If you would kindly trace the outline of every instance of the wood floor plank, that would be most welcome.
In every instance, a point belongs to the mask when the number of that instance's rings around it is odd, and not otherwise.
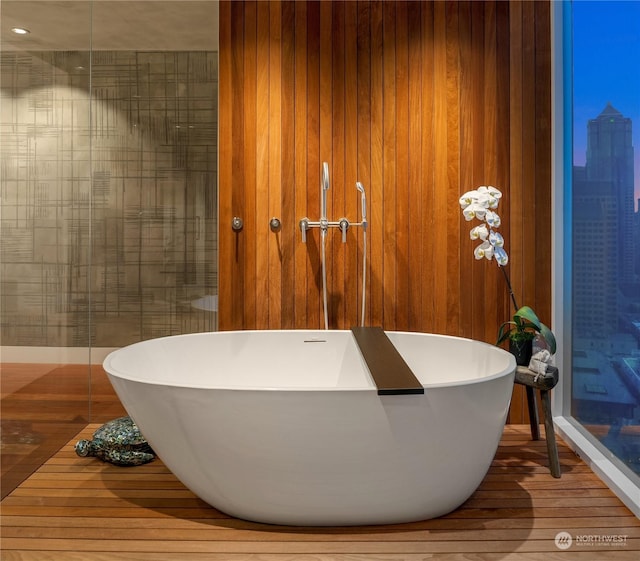
[[[559,509],[564,513],[566,508],[588,509],[591,516],[594,508],[600,509],[608,507],[615,509],[619,508],[620,502],[616,497],[561,498],[539,499],[530,497],[513,499],[504,498],[490,499],[470,499],[459,510],[490,509],[519,509],[544,508],[548,510]],[[134,507],[157,508],[206,508],[207,504],[195,497],[173,497],[165,495],[161,497],[139,497],[132,501],[122,497],[106,496],[100,497],[100,508],[130,508]],[[17,496],[13,494],[4,500],[3,507],[21,506],[58,507],[62,506],[84,508],[94,508],[98,497],[56,496]]]
[[[363,530],[346,533],[340,530],[317,532],[307,530],[281,529],[277,532],[266,530],[245,530],[241,533],[234,529],[227,529],[213,526],[190,529],[161,528],[145,529],[143,540],[230,542],[347,542],[359,541],[358,537],[365,536],[367,541],[400,542],[425,542],[432,540],[447,542],[473,541],[482,542],[547,540],[552,542],[558,532],[554,529],[519,529],[477,530],[461,529],[444,532],[440,530],[421,530],[389,531]],[[58,527],[38,528],[13,527],[3,530],[3,538],[66,539],[107,540],[111,541],[140,539],[141,530],[126,527],[116,528],[85,527],[79,528]],[[640,539],[640,527],[622,527],[617,530],[616,534],[625,536],[627,541]],[[581,535],[591,534],[592,528],[574,528],[574,533]]]
[[[171,518],[131,517],[127,518],[103,517],[98,514],[93,517],[50,516],[3,516],[2,523],[3,527],[48,528],[64,527],[69,528],[106,528],[157,529],[201,529],[205,527],[218,529],[255,530],[278,532],[291,529],[290,527],[273,525],[266,526],[262,524],[234,518]],[[451,530],[540,529],[550,529],[557,531],[558,519],[536,518],[508,518],[465,520],[440,518],[432,520],[396,525],[379,525],[374,528],[378,531],[420,531],[426,529],[433,531]],[[637,519],[632,515],[615,517],[564,518],[562,522],[563,528],[578,533],[593,533],[594,529],[606,529],[637,528]],[[373,531],[368,527],[351,527],[347,529],[341,528],[330,528],[314,529],[317,533],[338,531],[351,534],[366,533]],[[299,531],[311,532],[307,527]],[[614,533],[610,530],[606,533]]]
[[[458,541],[404,541],[401,545],[394,542],[384,541],[369,541],[321,542],[279,541],[273,542],[261,540],[253,541],[216,541],[214,545],[211,541],[187,540],[137,540],[126,540],[127,551],[138,552],[207,553],[213,551],[218,553],[289,554],[323,553],[328,554],[395,554],[400,547],[406,554],[450,553],[468,553],[553,552],[558,550],[553,540],[517,540],[485,541],[470,540]],[[37,540],[21,538],[5,538],[3,542],[3,549],[30,551],[42,549],[54,551],[67,551],[71,543],[69,539],[55,539],[41,538]],[[89,539],[72,539],[73,549],[88,552],[121,552],[123,545],[121,540]],[[640,539],[631,538],[627,540],[627,548],[637,552],[640,545]],[[588,548],[593,552],[611,551],[611,547],[598,544]]]
[[[177,553],[155,552],[151,553],[141,552],[131,553],[103,552],[63,552],[42,550],[34,552],[27,551],[23,552],[9,551],[2,561],[425,561],[425,554],[386,554],[382,555],[362,554],[306,554],[302,557],[298,554],[269,554],[197,553],[183,552]],[[442,553],[429,555],[428,559],[447,561],[603,561],[602,553],[587,551],[556,551],[558,552],[481,553],[470,554],[464,553]],[[624,551],[610,551],[606,557],[606,561],[629,561],[636,560]]]

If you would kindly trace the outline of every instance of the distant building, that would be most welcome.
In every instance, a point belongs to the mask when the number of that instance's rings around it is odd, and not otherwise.
[[[617,270],[619,253],[617,212],[618,202],[610,182],[600,182],[578,181],[574,180],[573,210],[573,261],[574,265],[573,284],[573,323],[576,336],[580,338],[591,338],[605,341],[618,330],[619,303]]]
[[[586,181],[590,183],[595,182],[605,182],[617,197],[618,245],[618,265],[617,270],[619,283],[632,283],[635,279],[635,264],[636,258],[634,228],[634,151],[632,143],[632,123],[630,118],[625,117],[609,103],[598,117],[589,121],[587,127]]]
[[[634,240],[635,266],[636,282],[640,282],[640,198],[637,201],[637,209],[634,216]]]
[[[638,401],[626,382],[631,379],[635,379],[633,370],[625,376],[626,380],[622,380],[615,367],[606,354],[593,351],[576,351],[573,356],[574,365],[573,370],[572,413],[584,423],[603,424],[607,425],[623,419],[633,419]],[[620,364],[628,365],[620,360]],[[634,385],[633,391],[638,391]]]
[[[634,212],[634,170],[631,119],[625,117],[608,103],[599,116],[588,123],[587,150],[585,167],[574,167],[573,196],[573,251],[574,257],[573,294],[574,324],[577,336],[583,338],[606,339],[620,330],[620,318],[622,311],[622,291],[637,282],[636,265],[640,251],[637,233],[637,216]]]

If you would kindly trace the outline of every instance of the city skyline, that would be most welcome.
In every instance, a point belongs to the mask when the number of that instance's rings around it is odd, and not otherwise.
[[[634,198],[636,202],[640,197],[640,1],[602,0],[591,1],[577,0],[573,2],[573,31],[574,35],[573,68],[573,151],[574,165],[585,166],[587,143],[587,123],[597,117],[609,103],[626,117],[631,119],[633,128],[632,141],[634,148]]]

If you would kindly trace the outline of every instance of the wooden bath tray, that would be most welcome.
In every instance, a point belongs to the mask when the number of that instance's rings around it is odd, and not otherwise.
[[[376,384],[379,395],[424,394],[424,388],[385,333],[381,327],[352,327],[351,330],[361,353]]]

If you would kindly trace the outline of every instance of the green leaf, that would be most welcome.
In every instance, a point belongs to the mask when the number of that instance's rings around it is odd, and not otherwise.
[[[516,320],[521,318],[526,320],[530,323],[535,327],[537,331],[540,331],[542,325],[539,319],[533,310],[528,306],[523,306],[515,312],[514,317]]]
[[[514,329],[511,325],[518,325],[512,321],[506,321],[500,326],[498,334],[498,339],[495,345],[499,345],[503,342],[508,339],[510,334]]]
[[[540,323],[540,333],[550,347],[549,350],[552,355],[556,353],[556,340],[554,335],[550,328],[545,325],[545,324]]]

